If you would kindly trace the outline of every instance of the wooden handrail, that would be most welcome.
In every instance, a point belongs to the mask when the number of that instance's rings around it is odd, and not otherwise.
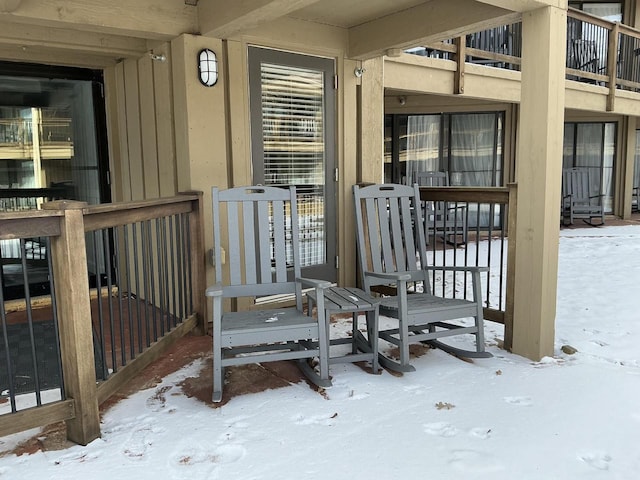
[[[172,197],[132,202],[120,202],[87,206],[82,209],[84,217],[86,231],[90,231],[107,228],[183,213],[188,213],[194,210],[193,202],[200,202],[199,194],[189,193]],[[0,240],[41,236],[53,236],[59,234],[59,228],[54,227],[59,221],[54,217],[61,217],[66,204],[70,201],[64,200],[58,200],[51,202],[45,202],[46,210],[27,210],[12,212],[0,212],[0,221],[4,224],[0,234]],[[49,189],[28,189],[40,191]],[[24,195],[29,198],[34,195]]]
[[[46,212],[38,211],[26,211],[13,214],[8,213],[0,214],[0,221],[3,227],[0,231],[0,240],[6,240],[36,237],[50,237],[60,235],[60,218],[64,214],[59,211]]]
[[[470,187],[450,186],[448,187],[420,187],[421,200],[428,201],[467,202],[509,204],[509,187]]]
[[[0,240],[47,236],[52,238],[46,249],[51,259],[52,275],[55,280],[55,305],[59,331],[61,362],[67,400],[22,411],[0,418],[0,432],[4,434],[53,422],[66,421],[68,438],[77,443],[86,444],[100,435],[98,404],[164,351],[178,338],[195,329],[203,333],[206,327],[206,305],[204,293],[206,280],[204,244],[203,192],[187,192],[174,197],[90,206],[83,202],[60,200],[43,203],[43,210],[30,210],[0,213]],[[182,216],[180,220],[180,249],[185,252],[185,264],[178,267],[180,276],[186,276],[184,292],[180,292],[180,322],[165,333],[163,328],[150,347],[125,364],[123,359],[120,369],[97,388],[94,355],[89,283],[83,279],[91,278],[87,263],[86,232],[120,227],[128,224],[166,218],[178,214]],[[158,272],[163,260],[147,258],[139,261],[156,262]],[[161,281],[151,291],[164,288]],[[159,300],[160,309],[169,304]],[[169,273],[165,263],[165,279]],[[191,306],[182,306],[182,300]],[[154,275],[152,266],[149,275]],[[176,295],[174,291],[174,310]]]
[[[573,18],[577,20],[596,25],[600,26],[604,28],[611,29],[615,22],[612,22],[593,15],[577,9],[572,8],[568,8],[567,17]]]
[[[174,196],[152,199],[135,201],[121,202],[116,202],[104,204],[90,205],[84,209],[84,214],[96,214],[115,211],[122,212],[122,211],[146,208],[152,206],[156,206],[177,203],[186,203],[194,200],[198,200],[198,194],[192,193],[187,193]]]

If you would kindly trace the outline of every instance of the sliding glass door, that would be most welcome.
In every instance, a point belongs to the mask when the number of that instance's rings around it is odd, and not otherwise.
[[[424,171],[430,172],[435,171],[447,172],[451,185],[478,186],[500,186],[502,182],[503,158],[504,112],[450,113],[436,114],[390,115],[386,116],[387,151],[392,154],[386,157],[389,166],[385,168],[385,180],[390,182],[410,184],[414,183],[417,174]]]
[[[604,212],[608,214],[613,213],[614,193],[614,171],[616,151],[616,122],[565,122],[563,168],[582,167],[589,169],[590,189],[592,194],[600,196]]]
[[[385,119],[386,141],[385,152],[385,182],[411,184],[418,183],[418,175],[422,172],[441,172],[445,174],[445,184],[453,186],[475,186],[486,187],[501,186],[503,181],[503,160],[504,112],[470,112],[464,113],[411,114],[387,115]],[[502,219],[499,209],[492,209],[487,205],[469,205],[468,225],[486,227],[491,223],[497,228],[501,225]]]
[[[79,200],[94,204],[110,200],[107,186],[106,147],[102,77],[99,72],[81,69],[71,69],[0,62],[0,213],[40,208],[43,202],[61,198]],[[48,294],[49,290],[46,242],[42,239],[33,238],[23,242],[16,240],[0,241],[0,272],[5,300],[25,296],[24,264],[26,264],[30,295]],[[101,265],[100,271],[105,271],[105,266]]]

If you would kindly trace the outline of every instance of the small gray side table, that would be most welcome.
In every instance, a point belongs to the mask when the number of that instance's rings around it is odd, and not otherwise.
[[[331,315],[342,313],[352,313],[352,338],[342,338],[330,340],[329,345],[352,344],[352,351],[348,354],[329,358],[329,364],[347,362],[370,361],[373,373],[379,373],[378,356],[378,336],[379,308],[380,300],[369,295],[360,289],[354,288],[331,287],[325,290],[325,319],[327,328],[329,332]],[[358,313],[365,313],[367,328],[367,339],[358,328]],[[314,308],[316,302],[315,291],[311,291],[307,294],[310,311]]]

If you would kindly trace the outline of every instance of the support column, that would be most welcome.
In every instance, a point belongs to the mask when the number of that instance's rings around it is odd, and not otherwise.
[[[360,130],[358,123],[358,87],[359,79],[353,74],[359,63],[354,60],[345,59],[342,64],[342,69],[339,73],[339,94],[342,102],[339,108],[342,114],[338,116],[341,147],[338,157],[340,175],[338,186],[338,255],[341,260],[338,271],[338,285],[355,285],[357,280],[356,265],[356,245],[352,239],[356,238],[352,186],[359,181],[358,152],[358,143],[352,140],[357,137]]]
[[[86,202],[62,201],[44,203],[43,209],[64,210],[64,215],[61,219],[61,235],[51,239],[51,255],[55,285],[56,304],[65,392],[67,398],[75,400],[75,418],[66,422],[68,439],[84,446],[100,436],[100,424],[95,371],[91,311],[89,292],[83,211]]]
[[[619,189],[620,193],[616,196],[621,207],[619,212],[623,219],[629,219],[631,215],[632,205],[632,193],[634,185],[635,173],[636,132],[637,126],[637,117],[625,117],[625,121],[621,123],[624,130],[622,137],[625,143],[621,159],[621,169],[622,175],[620,183],[621,188]]]
[[[566,11],[552,6],[523,13],[522,80],[518,147],[517,152],[516,177],[518,184],[516,242],[513,335],[512,352],[534,360],[553,355],[555,327],[560,209],[564,115],[565,80]]]
[[[381,56],[373,59],[362,62],[362,71],[360,91],[360,123],[359,127],[360,149],[360,162],[358,176],[359,182],[381,183],[383,178],[384,156],[384,60]]]
[[[179,191],[203,191],[203,211],[199,213],[205,219],[211,219],[211,186],[227,188],[229,176],[228,170],[227,109],[226,93],[227,65],[222,42],[218,39],[186,34],[171,41],[174,114],[176,145],[177,178]],[[205,48],[211,49],[217,55],[218,65],[218,81],[214,86],[208,87],[201,84],[198,75],[198,53]],[[213,244],[213,233],[210,227],[204,230],[204,249],[205,253]],[[206,271],[207,284],[214,283],[213,270],[204,257],[196,260],[207,266]],[[204,295],[204,292],[195,292],[195,295]]]
[[[227,155],[227,134],[225,101],[225,82],[226,68],[221,40],[217,39],[184,34],[170,42],[173,59],[174,110],[176,139],[176,157],[178,168],[178,191],[196,190],[205,192],[206,199],[213,184],[225,189],[228,180]],[[198,53],[205,48],[211,49],[217,55],[218,65],[218,81],[213,87],[207,87],[201,84],[198,75]]]

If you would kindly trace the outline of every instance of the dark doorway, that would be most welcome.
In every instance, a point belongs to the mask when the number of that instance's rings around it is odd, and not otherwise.
[[[108,159],[103,75],[101,71],[94,70],[5,62],[0,62],[0,212],[11,212],[41,208],[43,202],[63,198],[96,204],[110,201],[110,191],[108,187]],[[31,295],[49,294],[47,246],[44,238],[0,241],[0,276],[5,300],[25,297],[25,282]],[[94,265],[93,271],[105,271],[104,264],[98,268]]]

